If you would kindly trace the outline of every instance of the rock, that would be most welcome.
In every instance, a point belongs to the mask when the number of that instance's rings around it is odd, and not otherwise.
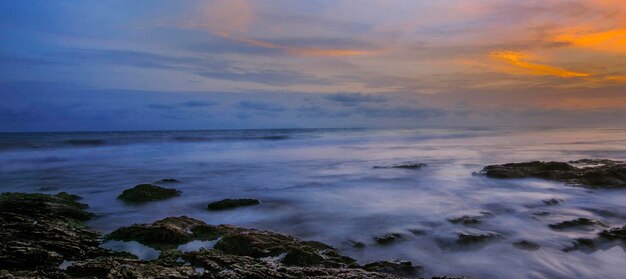
[[[541,201],[545,204],[543,205],[552,206],[557,205],[562,203],[563,201],[559,199],[552,198],[552,199],[545,200]]]
[[[182,195],[181,192],[175,189],[166,188],[151,184],[140,184],[130,189],[124,190],[122,194],[117,197],[119,199],[125,202],[135,204],[146,203],[144,202],[163,200]]]
[[[163,184],[168,183],[179,183],[180,181],[176,179],[170,178],[164,178],[166,179],[162,179],[154,183],[159,183]]]
[[[595,226],[606,227],[607,225],[599,221],[581,217],[573,220],[565,221],[558,223],[554,224],[550,224],[549,227],[554,230],[563,230],[573,228],[586,227]]]
[[[484,241],[496,239],[501,237],[500,233],[485,231],[473,231],[469,232],[458,232],[457,234],[458,238],[457,241],[458,243],[463,245],[467,245],[484,242]]]
[[[232,209],[232,208],[248,206],[256,205],[260,204],[260,201],[255,199],[224,199],[224,200],[213,202],[208,205],[208,209],[214,211]]]
[[[74,263],[66,269],[66,273],[73,278],[81,277],[92,278],[169,278],[173,279],[182,278],[197,278],[201,275],[194,267],[181,264],[177,265],[165,265],[154,262],[147,262],[139,260],[127,259],[108,259],[91,259]]]
[[[378,244],[383,245],[389,244],[401,238],[402,236],[401,234],[397,233],[390,233],[375,237],[374,238],[374,239]]]
[[[575,239],[572,246],[561,249],[565,252],[570,252],[578,250],[583,249],[590,251],[594,251],[597,250],[597,244],[595,240],[594,239],[584,238],[579,238]]]
[[[449,219],[448,220],[449,222],[454,224],[458,224],[460,223],[466,225],[472,225],[479,224],[481,223],[481,219],[480,221],[481,216],[471,216],[465,215],[460,217]]]
[[[100,243],[99,234],[87,228],[81,222],[90,218],[93,214],[85,211],[87,205],[74,201],[80,198],[66,193],[57,195],[13,193],[2,193],[0,197],[0,269],[17,270],[36,270],[40,272],[46,272],[47,276],[52,272],[56,272],[58,266],[65,260],[74,260],[107,254],[105,250],[98,247]]]
[[[215,244],[214,248],[228,254],[258,258],[267,257],[275,257],[280,255],[284,255],[282,262],[287,265],[308,266],[343,267],[352,265],[356,262],[351,258],[339,255],[336,250],[332,247],[322,243],[313,241],[301,241],[293,237],[266,231],[248,230],[244,232],[231,233],[223,237]]]
[[[110,240],[131,241],[136,241],[150,247],[161,250],[171,249],[194,240],[214,240],[227,233],[236,230],[234,227],[224,225],[216,226],[208,225],[202,221],[185,216],[178,217],[169,217],[158,221],[152,224],[136,224],[129,227],[121,227],[105,237]]]
[[[493,178],[526,178],[531,177],[559,181],[591,188],[622,188],[626,187],[626,163],[621,161],[583,159],[582,160],[566,162],[546,162],[538,161],[519,163],[511,163],[499,165],[492,165],[484,167],[480,173]]]
[[[525,240],[523,240],[513,243],[513,246],[516,248],[524,250],[533,251],[540,249],[540,245],[534,242],[529,241]]]
[[[423,167],[427,165],[423,163],[408,163],[406,164],[398,164],[390,166],[375,166],[372,168],[377,169],[395,168],[404,169],[418,169]]]
[[[605,230],[600,233],[600,236],[607,239],[615,240],[619,240],[626,241],[626,226],[621,226],[623,227],[615,227],[608,230]]]
[[[184,260],[188,261],[194,266],[198,266],[204,268],[206,278],[246,278],[253,279],[276,278],[356,278],[386,279],[398,278],[389,274],[367,271],[357,266],[344,268],[338,268],[315,266],[286,266],[272,259],[228,254],[218,250],[212,249],[201,249],[200,251],[187,253],[182,256]]]
[[[348,240],[345,242],[354,248],[365,248],[366,246],[366,244],[362,242],[358,241]]]
[[[384,273],[392,274],[401,277],[410,277],[412,278],[421,276],[423,272],[423,268],[419,266],[413,266],[410,261],[401,261],[398,260],[394,261],[379,261],[363,265],[363,268],[368,271]]]

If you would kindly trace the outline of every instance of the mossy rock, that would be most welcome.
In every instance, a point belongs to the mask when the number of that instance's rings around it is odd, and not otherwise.
[[[230,226],[220,225],[222,226],[211,226],[199,220],[184,216],[179,217],[169,217],[156,222],[152,224],[137,224],[127,227],[120,228],[105,237],[110,240],[131,241],[136,241],[142,244],[156,249],[163,250],[173,249],[180,245],[195,240],[215,240],[220,236],[232,230]]]
[[[54,196],[45,194],[33,193],[4,193],[0,194],[0,210],[14,212],[31,216],[36,215],[51,215],[64,217],[81,221],[87,221],[95,215],[84,210],[88,207],[88,205],[75,201],[81,198],[63,192]]]
[[[133,204],[138,204],[153,201],[163,200],[168,199],[174,197],[180,196],[181,192],[175,189],[166,188],[151,184],[141,184],[129,189],[125,190],[117,198],[125,202]]]
[[[208,204],[207,208],[210,210],[215,211],[233,209],[233,208],[249,206],[257,205],[261,203],[259,200],[255,199],[224,199],[224,200],[213,202],[209,204]]]
[[[549,162],[537,161],[518,163],[511,163],[499,165],[492,165],[484,167],[480,173],[493,178],[539,178],[564,182],[570,184],[583,186],[591,188],[622,188],[626,187],[626,162],[607,160],[583,159],[582,160],[566,162]]]

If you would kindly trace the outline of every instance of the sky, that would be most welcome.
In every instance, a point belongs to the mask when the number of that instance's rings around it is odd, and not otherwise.
[[[626,127],[626,0],[507,0],[491,1],[311,0],[121,1],[56,1],[0,0],[0,132],[119,130],[289,128],[417,127],[496,126],[597,127]]]

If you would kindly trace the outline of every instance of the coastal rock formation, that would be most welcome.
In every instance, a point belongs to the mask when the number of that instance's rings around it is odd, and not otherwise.
[[[240,207],[256,205],[260,204],[260,201],[256,199],[224,199],[224,200],[213,202],[209,204],[208,204],[207,208],[214,211],[232,209],[238,207]]]
[[[621,226],[623,227],[618,227],[612,228],[608,230],[604,230],[604,231],[600,233],[600,236],[607,239],[616,240],[621,240],[626,242],[626,226]]]
[[[394,261],[380,261],[367,264],[362,267],[368,271],[387,273],[402,277],[415,277],[421,275],[423,271],[423,268],[419,266],[415,266],[409,261],[401,261],[398,260]]]
[[[491,165],[484,167],[480,173],[493,178],[526,178],[531,177],[559,181],[591,188],[626,188],[626,163],[621,161],[586,159],[567,162],[550,162],[536,161],[520,163],[511,163],[499,165]]]
[[[181,192],[175,189],[166,188],[151,184],[140,184],[130,189],[124,190],[117,198],[125,202],[133,204],[139,204],[152,201],[164,200],[181,195]]]
[[[403,237],[402,236],[402,235],[398,233],[388,233],[383,235],[375,237],[374,238],[374,239],[378,244],[383,245],[389,244]]]
[[[585,218],[581,217],[573,220],[564,221],[559,223],[549,225],[550,228],[554,230],[563,230],[575,228],[582,228],[598,226],[601,227],[607,227],[607,225],[599,221],[587,218]]]
[[[147,246],[160,250],[171,249],[194,240],[214,240],[227,233],[242,230],[235,227],[226,225],[212,226],[206,224],[202,221],[184,216],[178,217],[169,217],[158,221],[152,224],[137,224],[127,227],[120,228],[105,237],[110,240],[131,241],[136,241]]]
[[[55,195],[10,193],[0,194],[0,278],[252,278],[369,278],[376,279],[405,277],[416,278],[422,275],[422,268],[403,261],[381,261],[360,266],[353,259],[341,255],[332,247],[316,241],[303,241],[293,237],[272,232],[241,228],[227,225],[209,225],[199,220],[183,216],[166,218],[151,224],[138,224],[116,230],[105,238],[127,241],[136,241],[161,250],[158,260],[140,260],[128,252],[115,252],[100,247],[102,238],[97,232],[91,230],[81,223],[94,215],[86,211],[87,205],[78,202],[80,197],[65,193]],[[182,251],[175,248],[179,245],[196,240],[219,239],[212,249],[200,248],[196,251]]]
[[[525,240],[521,240],[514,243],[513,244],[514,247],[520,249],[530,251],[534,251],[539,249],[540,247],[540,245],[534,242]]]
[[[395,168],[402,169],[418,169],[423,167],[427,165],[423,163],[406,163],[404,164],[399,164],[388,166],[375,166],[372,168],[377,169]]]
[[[44,273],[56,271],[61,263],[66,260],[76,260],[98,256],[107,255],[107,251],[99,248],[99,234],[82,225],[81,221],[91,218],[92,214],[85,211],[87,205],[77,202],[78,196],[62,193],[55,195],[12,193],[2,193],[0,197],[0,270],[18,270]]]
[[[458,239],[457,240],[458,243],[464,245],[468,245],[485,242],[486,241],[495,239],[503,237],[502,235],[496,232],[486,231],[479,231],[468,231],[458,232],[457,235]]]

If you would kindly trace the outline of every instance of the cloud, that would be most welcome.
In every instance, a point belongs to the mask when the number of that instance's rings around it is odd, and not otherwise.
[[[334,102],[338,103],[344,106],[348,106],[349,107],[358,105],[364,103],[382,103],[388,101],[382,96],[378,96],[369,94],[355,93],[338,93],[336,94],[332,94],[325,97],[325,99]]]
[[[146,107],[153,109],[166,110],[170,110],[182,108],[196,108],[209,107],[217,105],[217,103],[215,102],[200,100],[191,100],[185,102],[179,103],[175,103],[171,104],[171,103],[148,104]]]
[[[507,62],[519,68],[527,70],[526,73],[538,75],[549,75],[563,77],[567,78],[576,77],[587,77],[592,75],[588,73],[578,72],[572,71],[557,67],[547,65],[530,63],[521,60],[526,56],[520,52],[504,51],[495,51],[490,53],[490,57],[495,59],[499,59]]]
[[[378,118],[429,118],[442,117],[448,114],[445,110],[441,109],[433,108],[417,108],[404,106],[402,107],[383,107],[385,108],[376,107],[362,108],[356,111],[367,117]]]
[[[286,111],[286,108],[278,104],[269,102],[259,101],[241,101],[237,103],[236,107],[241,109],[257,111],[270,112],[281,112]]]

